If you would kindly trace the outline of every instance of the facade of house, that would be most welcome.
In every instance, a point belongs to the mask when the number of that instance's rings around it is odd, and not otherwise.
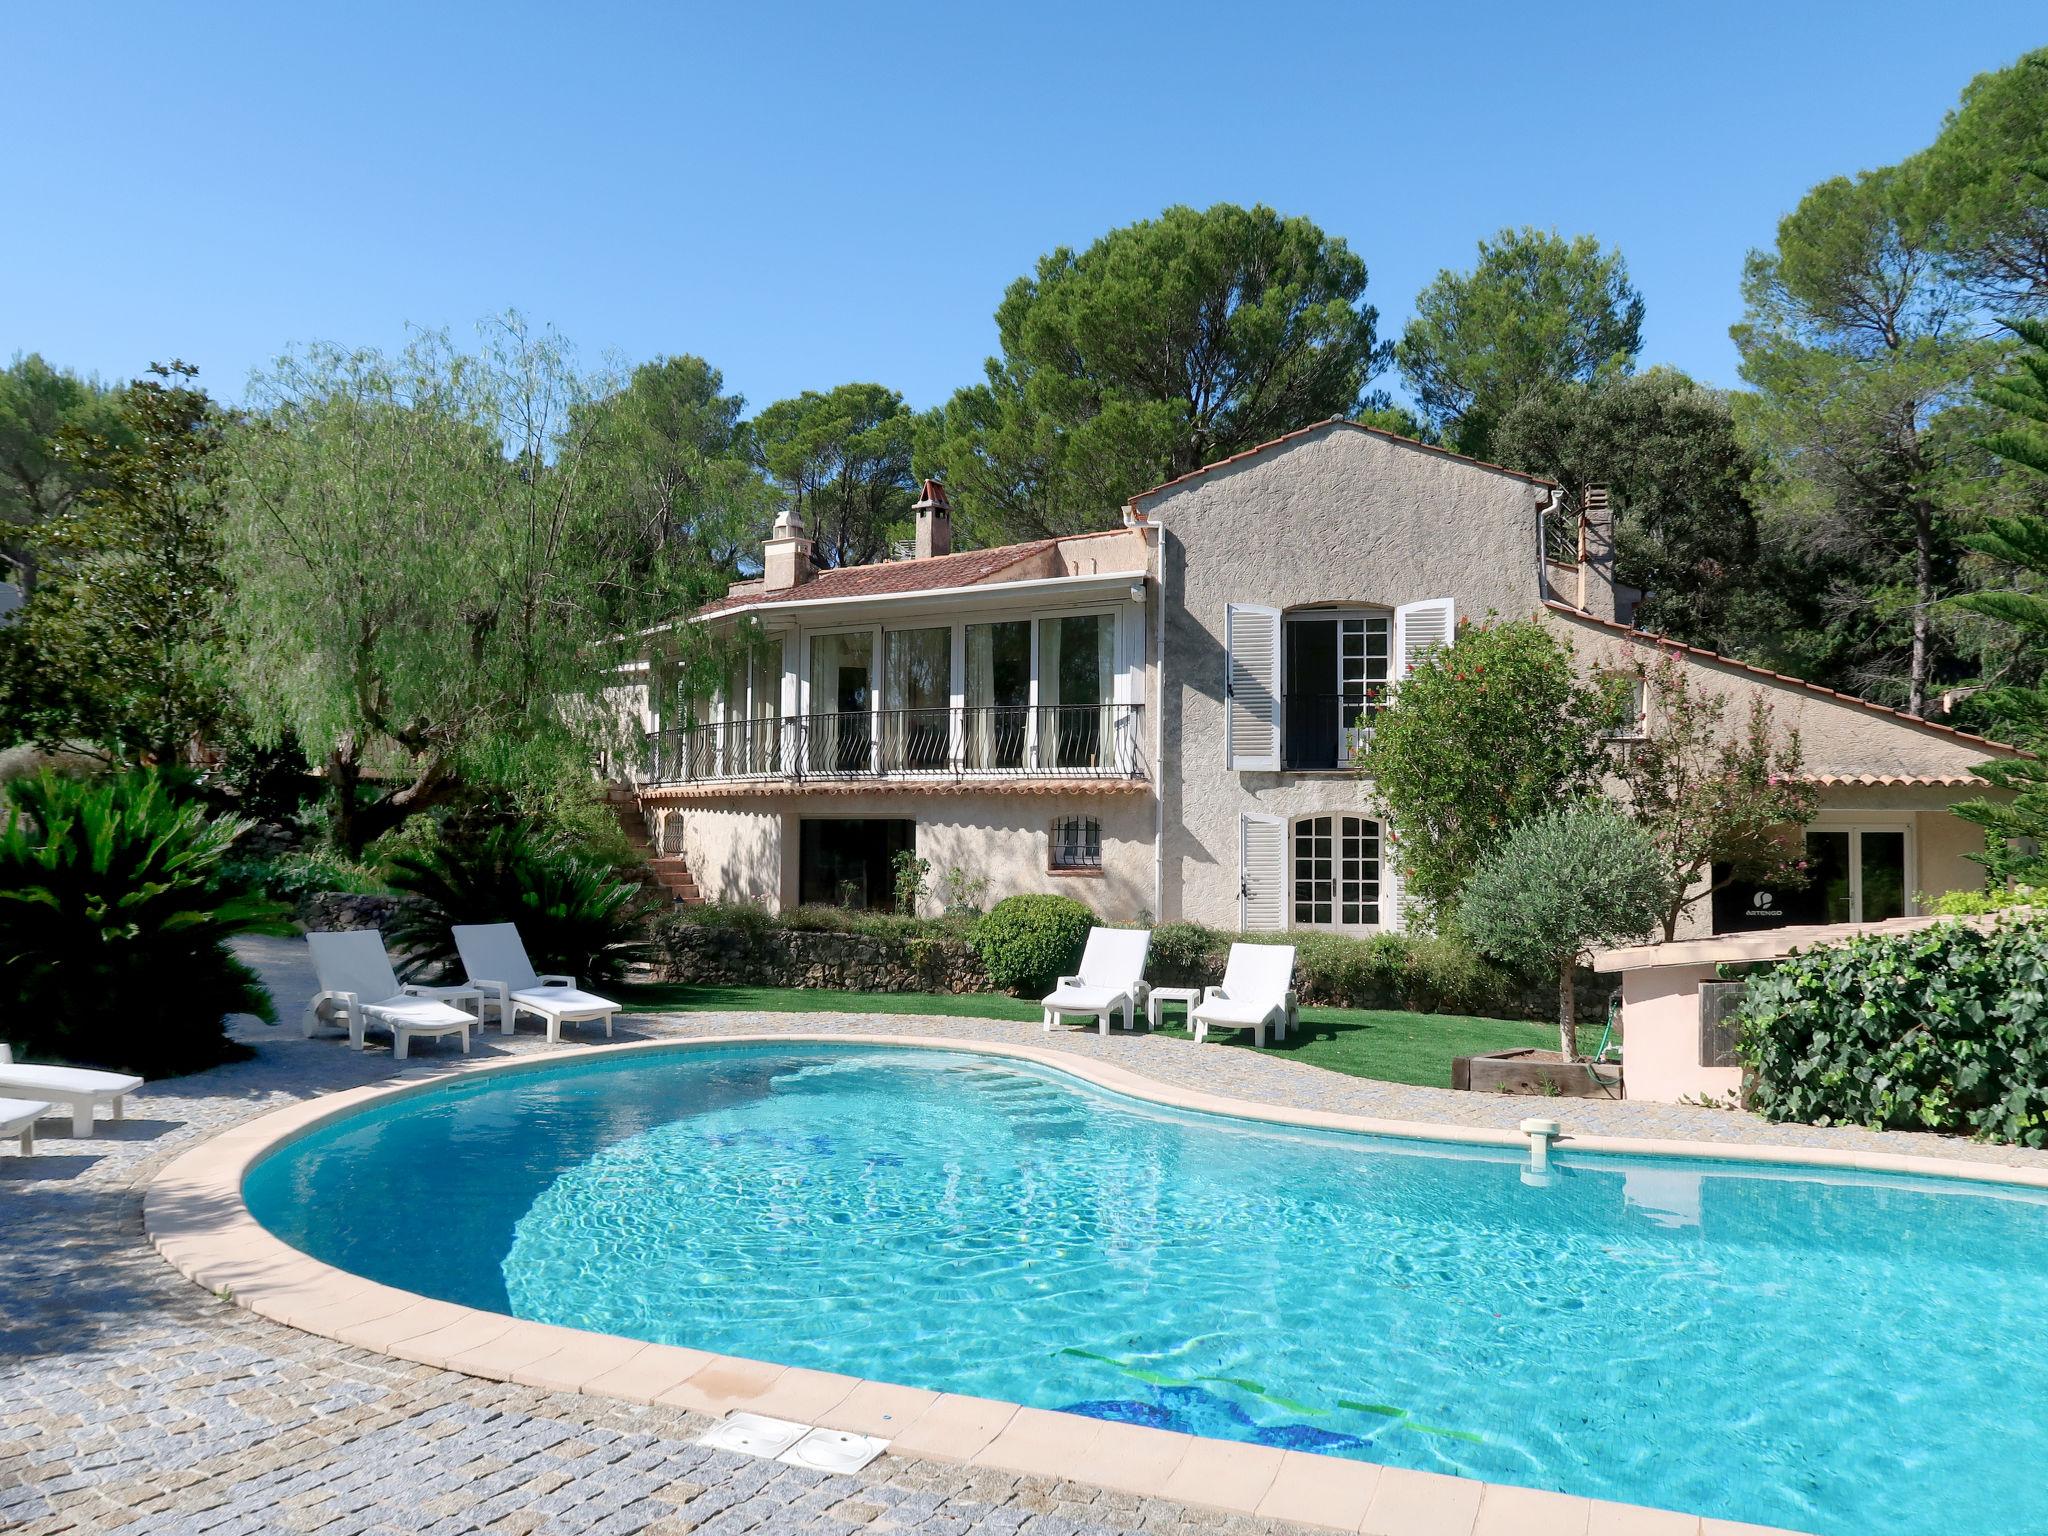
[[[936,907],[949,874],[995,898],[1025,890],[1071,893],[1112,919],[1194,920],[1230,929],[1324,928],[1363,934],[1402,926],[1401,889],[1381,813],[1348,762],[1384,686],[1469,619],[1537,617],[1568,639],[1585,667],[1614,666],[1661,646],[1741,710],[1760,692],[1801,739],[1823,808],[1807,839],[1819,877],[1801,891],[1728,890],[1695,916],[1693,931],[1744,931],[1792,922],[1873,920],[1912,913],[1916,895],[1979,885],[1977,830],[1949,808],[1981,790],[1969,768],[2001,749],[1941,726],[1639,633],[1626,623],[1634,595],[1614,585],[1609,520],[1598,496],[1565,527],[1553,483],[1336,420],[1306,429],[1133,498],[1115,531],[953,554],[943,489],[927,483],[912,557],[857,569],[813,571],[803,530],[786,516],[765,548],[764,571],[687,620],[757,632],[756,650],[711,698],[685,698],[665,679],[658,638],[635,698],[649,746],[637,791],[661,847],[685,859],[703,895],[783,907],[810,902],[888,905],[898,852],[928,860]]]

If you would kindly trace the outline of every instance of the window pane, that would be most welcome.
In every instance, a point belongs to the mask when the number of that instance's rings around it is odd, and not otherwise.
[[[966,702],[969,713],[965,725],[968,766],[974,770],[1015,769],[1023,767],[1028,739],[1027,721],[1030,681],[1030,622],[1020,620],[1006,623],[968,625],[966,631]]]
[[[1850,881],[1850,833],[1843,831],[1808,831],[1806,835],[1809,883],[1807,888],[1806,921],[1832,924],[1852,921]]]
[[[951,756],[952,631],[949,626],[884,632],[884,770],[945,768]]]
[[[1114,689],[1114,630],[1108,614],[1044,619],[1039,620],[1039,699],[1038,746],[1041,762],[1048,767],[1082,768],[1102,766],[1113,735],[1109,715]]]
[[[858,773],[872,771],[871,681],[872,634],[869,630],[816,636],[811,640],[808,709],[811,717],[805,724],[805,747],[808,771],[819,773]]]
[[[1905,916],[1905,835],[1903,831],[1866,831],[1859,834],[1862,908],[1861,921],[1870,922]]]

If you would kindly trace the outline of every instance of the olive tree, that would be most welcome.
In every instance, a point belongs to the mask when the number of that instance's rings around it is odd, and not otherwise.
[[[1479,864],[1466,884],[1459,906],[1460,927],[1479,952],[1515,967],[1548,970],[1558,981],[1560,1050],[1567,1061],[1578,1058],[1575,971],[1594,949],[1643,939],[1660,925],[1668,898],[1669,875],[1650,836],[1608,804],[1588,802],[1547,812],[1513,829]]]

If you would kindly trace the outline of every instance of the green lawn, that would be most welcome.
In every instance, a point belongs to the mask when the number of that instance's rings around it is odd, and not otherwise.
[[[1405,1084],[1449,1087],[1452,1056],[1526,1046],[1555,1047],[1555,1026],[1497,1019],[1384,1011],[1311,1008],[1302,1011],[1302,1029],[1282,1046],[1268,1047],[1285,1056],[1335,1072]],[[914,1014],[1035,1021],[1041,1016],[1035,1002],[998,995],[885,994],[727,986],[653,984],[616,989],[630,1008],[651,1012],[743,1011]],[[1234,1033],[1213,1037],[1226,1048],[1249,1048],[1249,1037]],[[1582,1048],[1591,1049],[1598,1033],[1582,1030]],[[1185,1030],[1169,1026],[1163,1034],[1186,1039]],[[1178,1018],[1178,1009],[1169,1007],[1168,1018]]]

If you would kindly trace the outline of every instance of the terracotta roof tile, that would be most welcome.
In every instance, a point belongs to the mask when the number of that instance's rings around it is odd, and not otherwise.
[[[1888,787],[1913,786],[1955,787],[1985,785],[1988,781],[1970,773],[1921,774],[1844,773],[1801,774],[1798,781],[1821,787],[1843,787],[1847,786]]]
[[[820,570],[809,579],[785,591],[767,594],[757,582],[744,583],[742,590],[713,601],[696,610],[699,617],[755,606],[768,602],[813,601],[913,592],[976,584],[1020,562],[1075,540],[1126,534],[1128,530],[1122,527],[926,558]]]

